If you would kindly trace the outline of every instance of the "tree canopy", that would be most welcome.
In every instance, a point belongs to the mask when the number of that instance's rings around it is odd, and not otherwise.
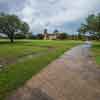
[[[94,34],[100,37],[100,13],[98,14],[94,15],[96,14],[89,15],[86,19],[85,23],[81,25],[80,29],[77,31],[84,34],[87,32],[91,34]]]
[[[6,35],[7,35],[11,42],[15,41],[14,40],[14,37],[15,33],[19,32],[22,33],[27,33],[29,31],[29,27],[27,23],[22,21],[23,20],[20,20],[18,16],[14,15],[5,14],[1,13],[0,16],[0,33],[2,33]]]

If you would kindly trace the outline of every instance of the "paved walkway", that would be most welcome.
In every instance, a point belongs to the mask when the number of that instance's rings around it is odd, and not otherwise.
[[[95,64],[92,61],[90,56],[89,51],[90,44],[88,42],[87,44],[81,45],[74,48],[67,52],[62,56],[58,59],[50,64],[43,70],[38,74],[37,75],[32,77],[32,79],[27,82],[23,87],[18,89],[8,100],[100,100],[100,69],[97,69]]]

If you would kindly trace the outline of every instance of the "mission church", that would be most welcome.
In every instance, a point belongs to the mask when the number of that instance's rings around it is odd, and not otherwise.
[[[43,34],[44,36],[44,40],[56,40],[58,36],[58,31],[55,31],[55,32],[51,34],[52,33],[48,33],[47,29],[45,29]]]

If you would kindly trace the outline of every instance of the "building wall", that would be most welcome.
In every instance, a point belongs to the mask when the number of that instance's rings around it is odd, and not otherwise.
[[[48,35],[46,34],[44,34],[44,40],[48,40]]]
[[[57,39],[57,35],[55,34],[49,34],[51,35],[47,34],[44,34],[44,40],[50,40]]]
[[[55,35],[51,36],[49,36],[49,38],[50,40],[57,39],[57,36]]]

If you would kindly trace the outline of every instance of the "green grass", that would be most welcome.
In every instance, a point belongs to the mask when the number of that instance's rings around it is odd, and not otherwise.
[[[100,41],[96,42],[93,42],[92,51],[93,55],[95,59],[96,63],[100,65]]]
[[[1,40],[0,47],[0,61],[3,61],[1,60],[6,61],[16,60],[18,57],[26,55],[33,53],[36,53],[41,51],[41,52],[47,49],[48,48],[45,48],[37,46],[32,45],[31,42],[27,41],[25,42],[21,41],[17,41],[13,44],[12,44],[8,42],[2,42]]]
[[[23,40],[25,41],[17,41],[13,44],[7,43],[3,43],[3,45],[1,40],[1,45],[0,45],[2,49],[0,49],[0,57],[3,58],[3,60],[7,60],[5,59],[4,59],[7,55],[10,59],[11,58],[15,57],[14,58],[18,59],[18,55],[22,55],[24,54],[23,51],[25,51],[25,53],[36,52],[38,53],[43,52],[45,51],[46,52],[42,55],[34,57],[30,59],[26,58],[25,61],[21,62],[17,62],[16,64],[13,64],[6,66],[6,68],[1,71],[0,74],[0,100],[4,100],[6,96],[10,95],[13,91],[19,87],[21,87],[27,80],[31,79],[32,76],[38,73],[40,73],[38,72],[50,63],[50,62],[58,57],[62,54],[67,50],[68,50],[74,46],[79,44],[83,42],[79,41],[48,41],[36,40],[32,41],[28,40]],[[8,51],[10,51],[10,57],[8,52]],[[54,49],[49,49],[52,48]],[[3,50],[4,49],[6,50]],[[2,52],[4,53],[1,53]]]

